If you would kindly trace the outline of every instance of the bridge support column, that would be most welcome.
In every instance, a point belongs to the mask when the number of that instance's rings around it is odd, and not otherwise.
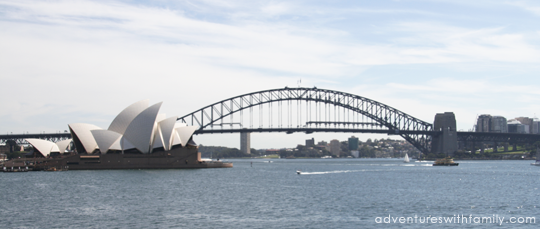
[[[497,153],[498,151],[498,143],[496,142],[494,142],[493,147],[493,153]]]
[[[432,153],[437,154],[443,153],[448,156],[453,156],[457,149],[457,144],[456,121],[455,116],[453,112],[447,112],[441,113],[436,114],[433,129],[436,131],[442,131],[441,134],[432,138]]]
[[[504,143],[504,152],[507,152],[508,150],[508,146],[509,144],[508,143]]]
[[[245,154],[250,154],[250,132],[241,132],[240,134],[240,138],[241,152]]]

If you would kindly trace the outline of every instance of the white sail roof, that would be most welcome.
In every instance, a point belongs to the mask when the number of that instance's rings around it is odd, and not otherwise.
[[[91,130],[91,132],[98,146],[101,153],[104,154],[110,149],[113,144],[119,140],[122,136],[122,135],[114,131],[106,130],[101,130]]]
[[[60,154],[61,153],[65,153],[66,149],[72,141],[72,139],[68,139],[66,140],[60,141],[55,144],[58,146]]]
[[[179,136],[181,144],[184,148],[186,146],[189,140],[197,128],[198,127],[192,126],[184,126],[186,127],[182,127],[176,128],[176,132],[178,133],[178,138]]]
[[[171,147],[175,145],[178,145],[182,143],[179,136],[178,131],[176,131],[176,129],[180,128],[181,127],[185,127],[188,125],[185,123],[177,123],[179,122],[175,123],[174,128],[175,129],[173,132],[172,141]]]
[[[91,130],[96,130],[101,128],[91,124],[81,123],[73,123],[75,124],[70,124],[68,125],[70,129],[72,136],[73,140],[77,146],[78,142],[79,143],[83,146],[85,151],[88,153],[92,153],[97,147],[98,146],[91,132]]]
[[[59,149],[57,145],[53,142],[47,141],[48,140],[36,139],[24,139],[29,143],[38,151],[45,157],[49,156],[51,152],[59,152]]]
[[[76,123],[68,125],[73,138],[73,141],[79,153],[92,153],[98,148],[102,154],[110,150],[125,150],[136,149],[143,153],[151,153],[153,149],[163,147],[165,151],[171,150],[172,146],[181,144],[183,146],[188,145],[191,137],[198,127],[188,126],[184,123],[177,123],[177,117],[171,117],[167,118],[165,114],[159,114],[161,102],[148,107],[149,100],[143,100],[130,105],[114,118],[107,131],[94,125],[82,123]],[[60,151],[64,151],[69,142],[61,143],[59,141]]]
[[[134,118],[126,129],[124,136],[129,142],[133,143],[136,148],[143,153],[150,153],[150,148],[152,144],[154,132],[154,127],[156,119],[158,113],[162,103],[160,102],[149,107],[143,111]]]
[[[178,132],[177,133],[176,128],[174,132],[173,131],[172,142],[172,146],[178,145],[182,143],[181,142]]]
[[[160,121],[159,124],[162,136],[164,148],[166,151],[171,149],[171,147],[173,144],[173,134],[175,130],[175,128],[174,128],[176,124],[177,116],[174,116]]]
[[[143,111],[148,108],[149,102],[148,98],[147,100],[142,100],[131,105],[126,108],[117,115],[110,125],[108,129],[109,130],[116,132],[120,134],[124,134],[127,128],[134,118]]]
[[[118,149],[127,150],[131,149],[135,149],[136,147],[124,137],[122,137],[119,141],[118,143],[119,147]],[[116,149],[114,148],[110,147],[113,149]],[[114,146],[116,146],[115,144]]]
[[[162,136],[161,130],[158,126],[154,134],[153,147],[152,147],[153,149],[157,148],[164,147],[163,137]]]
[[[163,114],[161,113],[157,115],[156,119],[156,123],[158,123],[165,119],[166,119],[166,114]]]
[[[179,122],[175,123],[174,128],[176,129],[180,127],[184,127],[188,125],[185,123],[177,123]]]
[[[119,138],[118,140],[113,143],[109,149],[110,150],[122,150],[121,143],[120,143],[122,138]]]

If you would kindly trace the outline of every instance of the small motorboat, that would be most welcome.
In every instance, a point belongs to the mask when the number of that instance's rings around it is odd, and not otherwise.
[[[300,175],[302,171],[301,170],[297,170],[296,173]]]

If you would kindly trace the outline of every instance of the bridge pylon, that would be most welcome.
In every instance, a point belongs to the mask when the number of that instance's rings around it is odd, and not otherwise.
[[[250,154],[250,132],[241,132],[240,134],[240,138],[241,152],[245,154]]]
[[[432,136],[432,153],[437,154],[443,153],[448,156],[453,156],[458,149],[457,138],[456,121],[455,116],[453,112],[445,112],[436,114],[433,126],[434,131],[439,131],[442,133]]]

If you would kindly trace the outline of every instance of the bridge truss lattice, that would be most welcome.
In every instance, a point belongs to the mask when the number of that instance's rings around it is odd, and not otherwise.
[[[220,101],[178,118],[180,122],[199,127],[195,134],[216,133],[251,132],[304,132],[308,133],[319,132],[382,133],[399,135],[424,153],[429,153],[431,148],[431,140],[433,132],[432,124],[413,117],[401,111],[382,103],[367,98],[352,94],[338,91],[314,88],[290,88],[286,88],[266,90],[241,95]]]

